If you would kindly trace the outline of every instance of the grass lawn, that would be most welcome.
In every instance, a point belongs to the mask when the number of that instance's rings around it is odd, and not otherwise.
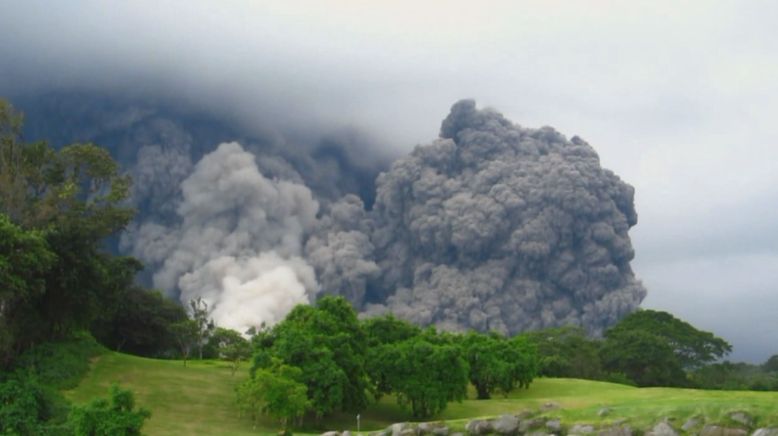
[[[486,401],[467,400],[461,403],[451,403],[446,411],[434,419],[445,419],[455,427],[463,428],[467,420],[476,417],[513,413],[529,408],[535,409],[548,402],[555,402],[561,408],[550,411],[545,415],[560,417],[565,424],[581,422],[599,424],[626,418],[633,428],[646,428],[663,417],[675,419],[679,427],[687,417],[702,415],[721,423],[727,423],[726,413],[742,409],[757,418],[756,426],[778,425],[778,392],[768,393],[734,391],[707,391],[665,388],[636,388],[615,384],[569,379],[537,379],[528,390],[517,390],[507,397],[498,396]],[[234,386],[247,376],[247,365],[242,366],[233,377],[228,365],[217,361],[190,361],[186,368],[181,361],[155,360],[109,352],[95,359],[89,373],[76,389],[65,392],[66,397],[77,403],[83,403],[95,397],[107,397],[110,385],[115,382],[135,392],[137,404],[152,411],[152,416],[143,429],[148,435],[242,435],[275,434],[279,427],[271,420],[263,421],[255,430],[247,418],[239,418],[234,401]],[[391,423],[411,420],[409,416],[396,405],[393,398],[387,397],[361,414],[362,430],[374,430],[386,427]],[[355,416],[340,413],[324,421],[322,428],[340,430],[356,430]],[[596,414],[603,406],[612,409],[608,415],[601,418]],[[308,432],[318,433],[309,427]]]

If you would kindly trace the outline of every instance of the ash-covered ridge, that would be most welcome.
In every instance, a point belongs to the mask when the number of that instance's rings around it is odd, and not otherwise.
[[[368,307],[370,313],[389,311],[414,322],[452,329],[494,330],[506,333],[570,324],[580,325],[597,334],[637,307],[647,293],[630,268],[634,253],[627,231],[637,223],[633,188],[607,169],[602,169],[595,149],[576,136],[569,140],[551,128],[523,129],[491,109],[478,110],[471,99],[456,103],[442,125],[439,140],[417,148],[378,177],[372,241],[380,274],[371,299],[380,301]]]

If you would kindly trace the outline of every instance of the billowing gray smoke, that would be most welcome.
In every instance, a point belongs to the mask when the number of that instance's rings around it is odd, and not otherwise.
[[[309,302],[309,297],[318,290],[313,269],[301,258],[304,236],[314,225],[318,206],[309,189],[293,182],[268,180],[258,170],[254,156],[236,143],[224,143],[197,163],[192,173],[181,184],[183,198],[176,211],[180,218],[179,225],[168,227],[152,222],[143,223],[130,237],[132,252],[155,268],[154,285],[162,289],[179,291],[182,302],[201,297],[208,303],[217,324],[242,331],[262,323],[274,324],[297,304]]]
[[[357,307],[362,307],[365,301],[366,291],[368,283],[379,275],[380,270],[374,260],[374,247],[370,239],[372,231],[372,221],[364,209],[362,201],[356,195],[348,195],[339,201],[331,205],[327,214],[319,221],[317,231],[306,243],[306,254],[309,261],[316,269],[318,277],[324,291],[344,296]]]
[[[633,189],[608,170],[602,169],[596,152],[577,136],[569,140],[551,128],[523,129],[492,110],[477,110],[473,101],[467,100],[456,103],[443,123],[439,139],[428,145],[417,147],[410,156],[400,160],[378,178],[372,240],[381,274],[376,297],[386,303],[370,306],[370,312],[391,311],[414,322],[456,329],[469,328],[515,333],[519,331],[575,323],[597,333],[637,307],[646,292],[633,275],[629,263],[634,256],[627,230],[638,221],[633,204]]]
[[[440,138],[392,164],[391,169],[363,136],[345,129],[324,135],[308,132],[308,140],[292,141],[293,135],[263,129],[245,130],[178,104],[55,94],[47,100],[34,99],[28,120],[48,120],[49,125],[32,125],[32,137],[53,138],[55,143],[90,140],[107,146],[134,178],[134,202],[140,214],[122,238],[120,249],[141,259],[147,266],[145,280],[183,302],[199,296],[208,301],[218,324],[238,329],[279,320],[297,303],[308,302],[322,294],[343,295],[365,313],[393,312],[406,319],[450,329],[490,329],[508,333],[563,324],[578,324],[596,333],[636,308],[646,293],[629,268],[633,253],[627,231],[637,220],[633,204],[633,189],[608,170],[601,169],[596,151],[577,137],[568,140],[551,128],[523,129],[491,110],[477,110],[473,101],[459,101],[442,124]]]

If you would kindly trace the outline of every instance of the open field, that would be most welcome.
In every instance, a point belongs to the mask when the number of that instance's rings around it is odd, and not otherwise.
[[[681,425],[688,416],[703,415],[711,421],[727,423],[726,413],[739,410],[747,411],[756,418],[755,426],[778,425],[778,392],[708,391],[666,388],[636,388],[608,383],[566,379],[537,379],[528,390],[516,390],[507,397],[498,396],[486,401],[467,400],[461,403],[451,403],[446,411],[433,419],[444,419],[460,429],[470,418],[518,412],[529,408],[536,409],[550,401],[561,406],[545,415],[560,417],[565,424],[580,422],[599,424],[626,418],[633,428],[646,428],[663,417],[673,419]],[[88,374],[76,389],[65,392],[66,397],[79,404],[97,396],[107,397],[109,385],[115,382],[135,392],[137,404],[152,411],[152,417],[144,427],[144,433],[151,435],[241,435],[274,434],[279,427],[270,420],[264,421],[255,430],[247,418],[239,418],[234,402],[234,386],[247,376],[247,364],[232,376],[228,365],[217,361],[189,361],[187,368],[179,361],[149,359],[109,352],[95,359]],[[409,416],[395,404],[394,399],[386,397],[362,413],[362,430],[376,430],[397,422],[409,420]],[[324,420],[323,429],[356,430],[355,416],[343,414]],[[607,416],[601,418],[596,414],[603,406],[612,409]],[[316,429],[308,428],[307,432],[316,433]]]

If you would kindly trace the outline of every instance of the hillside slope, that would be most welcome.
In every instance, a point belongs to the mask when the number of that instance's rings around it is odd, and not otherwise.
[[[635,388],[616,384],[570,379],[537,379],[528,390],[516,390],[506,398],[498,396],[486,401],[468,400],[461,403],[452,403],[437,419],[444,419],[461,428],[469,418],[517,412],[526,409],[537,409],[551,402],[560,407],[545,414],[561,418],[564,423],[582,422],[600,424],[626,418],[633,428],[647,428],[662,418],[668,417],[681,424],[689,417],[702,414],[710,421],[727,423],[726,413],[738,410],[746,411],[756,418],[755,426],[778,425],[778,393],[716,391],[664,388]],[[274,434],[278,428],[274,422],[266,420],[255,430],[248,420],[239,417],[234,401],[234,387],[248,375],[245,365],[232,377],[228,365],[215,361],[190,361],[186,367],[179,361],[147,359],[118,353],[106,353],[95,360],[89,373],[76,389],[65,392],[66,397],[77,403],[83,403],[97,396],[106,396],[109,386],[115,382],[135,392],[138,405],[152,410],[152,416],[144,428],[144,433],[151,435],[243,435]],[[362,430],[381,429],[394,422],[406,421],[410,417],[395,405],[394,398],[385,398],[362,413]],[[321,428],[356,430],[355,417],[344,414],[326,419]],[[599,417],[597,412],[606,407],[611,409],[607,416]],[[316,433],[317,429],[309,428],[309,432]]]

